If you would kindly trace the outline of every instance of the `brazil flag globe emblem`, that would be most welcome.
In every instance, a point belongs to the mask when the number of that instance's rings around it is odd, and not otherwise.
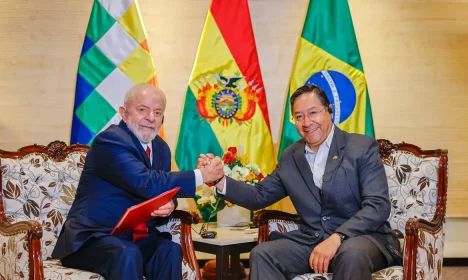
[[[305,85],[313,84],[323,89],[332,105],[333,109],[332,121],[336,124],[339,124],[347,120],[352,114],[356,106],[356,91],[351,80],[343,74],[339,72],[331,70],[314,73],[306,82]]]
[[[297,50],[288,91],[288,101],[297,89],[306,84],[314,84],[322,88],[326,93],[333,107],[332,118],[334,124],[340,129],[350,133],[364,134],[373,137],[375,136],[373,124],[371,105],[369,97],[366,79],[358,47],[351,16],[347,0],[331,0],[317,1],[309,1],[307,12]],[[286,101],[284,113],[280,144],[278,152],[278,159],[286,148],[301,138],[297,131],[291,112],[290,103]]]

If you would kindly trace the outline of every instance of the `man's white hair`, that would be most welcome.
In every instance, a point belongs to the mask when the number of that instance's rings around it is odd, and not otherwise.
[[[166,107],[166,97],[163,91],[160,89],[150,84],[144,83],[140,83],[142,84],[137,84],[128,90],[124,98],[124,106],[128,106],[137,93],[144,92],[144,91],[149,92],[153,92],[158,94],[163,98],[164,104],[164,110]]]

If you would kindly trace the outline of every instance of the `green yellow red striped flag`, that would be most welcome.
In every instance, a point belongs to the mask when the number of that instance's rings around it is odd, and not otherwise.
[[[266,97],[256,47],[247,0],[213,0],[209,9],[186,94],[180,129],[175,154],[175,158],[179,169],[194,169],[199,153],[211,153],[221,156],[227,148],[233,146],[238,147],[242,146],[251,163],[257,163],[264,174],[271,173],[276,163],[270,128],[269,118]]]
[[[288,97],[285,107],[282,132],[280,140],[279,157],[283,150],[300,138],[296,130],[290,110],[289,97],[297,88],[306,84],[314,84],[324,89],[333,106],[333,122],[342,129],[349,132],[364,134],[374,137],[374,131],[371,108],[365,76],[347,0],[311,0],[309,4],[304,25],[298,47],[294,67],[289,86]]]

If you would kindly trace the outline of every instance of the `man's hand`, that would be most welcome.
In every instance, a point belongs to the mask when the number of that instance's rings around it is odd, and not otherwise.
[[[328,267],[331,260],[335,255],[337,251],[341,244],[341,240],[340,235],[334,234],[329,237],[316,246],[312,252],[309,259],[309,266],[313,269],[315,273],[328,273]]]
[[[209,165],[211,160],[215,158],[213,154],[209,153],[205,155],[204,154],[200,154],[198,159],[197,162],[196,167],[197,169],[201,169],[201,168],[206,166]]]
[[[158,209],[154,211],[153,211],[151,215],[154,217],[166,217],[170,215],[174,210],[175,206],[173,201],[172,200],[166,204],[162,206]]]
[[[224,176],[224,167],[220,158],[218,157],[214,157],[213,159],[209,160],[209,164],[207,164],[202,160],[199,170],[201,171],[204,183],[209,183],[214,181]],[[198,167],[198,163],[197,161],[197,165]]]

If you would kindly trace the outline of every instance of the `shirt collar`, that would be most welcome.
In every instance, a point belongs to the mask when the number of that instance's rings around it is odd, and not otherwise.
[[[142,146],[145,152],[148,146],[149,147],[151,151],[152,149],[152,148],[150,144],[151,142],[147,144],[146,144],[142,142],[139,143],[142,145]]]
[[[332,146],[331,145],[333,138],[334,135],[335,125],[332,125],[332,127],[328,136],[326,139],[320,146],[321,148],[324,144],[326,145],[328,149]],[[318,152],[313,151],[306,143],[305,148],[305,152],[306,154],[313,153],[313,154]]]

